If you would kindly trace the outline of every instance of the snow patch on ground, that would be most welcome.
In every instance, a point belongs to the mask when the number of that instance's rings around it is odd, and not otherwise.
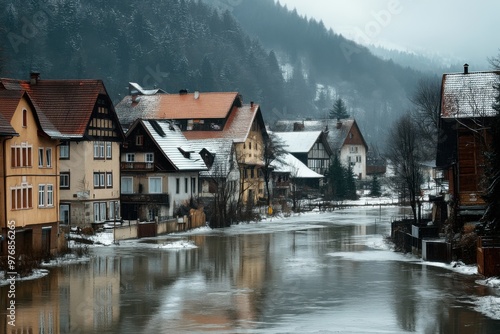
[[[198,248],[193,241],[187,240],[179,240],[172,242],[168,242],[158,246],[158,248],[171,250],[190,249]]]
[[[49,261],[42,262],[40,265],[42,267],[54,267],[66,265],[79,263],[91,261],[89,256],[79,256],[75,254],[65,254],[64,256],[58,257]]]
[[[482,296],[484,297],[478,297],[473,303],[476,305],[473,309],[491,318],[496,320],[500,320],[500,297],[492,296]]]
[[[23,277],[16,277],[15,280],[16,282],[23,281],[33,280],[41,278],[48,275],[49,271],[46,269],[35,269],[31,275]],[[10,285],[10,282],[7,276],[6,278],[0,279],[0,286]],[[4,272],[0,270],[0,277],[4,277]]]

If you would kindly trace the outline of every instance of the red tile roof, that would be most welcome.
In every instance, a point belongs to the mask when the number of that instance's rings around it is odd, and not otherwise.
[[[36,84],[30,84],[30,81],[25,80],[5,79],[0,79],[1,86],[8,90],[26,91],[56,128],[65,136],[83,136],[98,98],[99,95],[108,95],[103,83],[101,80],[38,80]]]

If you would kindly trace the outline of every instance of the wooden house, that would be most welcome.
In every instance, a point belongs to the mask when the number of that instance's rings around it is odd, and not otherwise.
[[[240,171],[239,197],[243,203],[255,203],[259,198],[264,197],[264,182],[260,170],[262,165],[263,143],[264,138],[267,134],[259,105],[254,103],[244,104],[240,95],[235,92],[199,92],[189,93],[183,90],[176,94],[166,94],[159,92],[152,94],[140,94],[135,91],[125,97],[116,107],[117,113],[124,128],[127,128],[136,118],[174,120],[188,140],[197,140],[220,139],[230,141],[234,144],[235,152]]]
[[[87,226],[115,218],[119,211],[120,190],[119,192],[120,146],[124,139],[123,132],[117,117],[111,100],[101,80],[49,80],[41,79],[39,73],[31,73],[30,80],[0,79],[0,89],[12,91],[26,91],[38,108],[61,134],[61,142],[56,154],[54,149],[54,161],[58,162],[60,179],[57,183],[59,190],[59,212],[61,225]]]
[[[23,254],[36,254],[45,255],[57,252],[58,248],[59,225],[58,204],[59,196],[58,185],[59,163],[57,157],[60,133],[37,106],[27,92],[23,90],[10,90],[0,89],[0,224],[2,233],[0,255],[15,255],[9,252],[7,245],[14,241],[16,255]]]
[[[178,211],[179,207],[199,195],[198,178],[199,172],[207,169],[204,161],[199,153],[194,150],[178,127],[170,121],[164,120],[149,120],[137,119],[130,127],[126,134],[126,141],[121,154],[121,198],[123,219],[132,220],[152,221],[156,218],[163,220],[179,215]]]
[[[441,182],[445,184],[445,199],[456,216],[460,225],[468,221],[476,221],[482,217],[486,204],[482,196],[486,186],[484,177],[485,157],[484,153],[488,150],[488,146],[490,142],[490,127],[496,112],[492,107],[498,92],[493,86],[500,83],[498,71],[480,72],[469,72],[467,63],[462,73],[444,74],[442,79],[440,116],[439,123],[439,133],[436,163]]]

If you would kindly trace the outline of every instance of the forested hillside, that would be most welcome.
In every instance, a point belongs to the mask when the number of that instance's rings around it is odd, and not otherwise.
[[[174,94],[181,89],[208,91],[239,91],[246,102],[255,101],[261,104],[264,116],[269,123],[281,118],[325,117],[337,97],[344,99],[350,114],[356,118],[367,138],[371,142],[385,139],[385,126],[408,107],[407,95],[411,93],[422,73],[373,56],[367,49],[325,28],[322,23],[304,18],[271,0],[206,1],[174,0],[121,1],[117,0],[50,0],[44,1],[0,0],[3,10],[0,14],[3,59],[0,76],[27,78],[31,70],[38,70],[43,78],[102,78],[115,103],[127,94],[127,83],[132,80],[146,87],[156,86]]]

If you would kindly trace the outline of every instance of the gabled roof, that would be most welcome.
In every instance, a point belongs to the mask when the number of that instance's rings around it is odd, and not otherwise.
[[[327,136],[327,140],[331,150],[335,152],[341,149],[345,142],[352,128],[358,125],[354,119],[343,119],[339,120],[335,119],[321,119],[319,120],[306,120],[302,121],[298,120],[281,120],[276,122],[275,127],[276,131],[294,132],[294,127],[300,126],[303,131],[324,131]],[[359,132],[363,143],[366,148],[368,147],[360,130]],[[296,131],[293,133],[299,133],[302,131]]]
[[[0,110],[0,136],[17,136],[19,135],[2,114]],[[0,99],[0,104],[2,103]]]
[[[499,77],[500,71],[492,71],[490,72],[478,72],[460,73],[444,74],[442,79],[441,118],[458,118],[481,117],[493,117],[496,113],[492,106],[499,91],[493,86],[500,83]]]
[[[295,178],[324,178],[324,175],[319,174],[315,172],[309,168],[303,163],[290,153],[287,153],[279,159],[282,161],[275,161],[271,164],[274,168],[274,172],[283,173],[290,173],[291,176]]]
[[[8,90],[26,91],[39,108],[62,135],[69,138],[73,137],[78,138],[84,135],[99,95],[104,95],[109,97],[102,81],[98,80],[39,80],[34,84],[30,84],[30,81],[26,80],[4,79],[0,79],[1,86]],[[112,109],[112,103],[110,103]]]
[[[224,139],[218,138],[220,139],[205,139],[189,140],[189,142],[197,153],[200,153],[204,148],[214,156],[214,160],[212,165],[209,170],[200,172],[200,176],[209,177],[217,177],[226,176],[230,172],[231,162],[232,156],[234,152],[233,149],[233,142],[230,140]]]
[[[322,131],[298,131],[294,132],[272,132],[278,139],[282,141],[286,150],[291,153],[308,153],[316,142],[321,139]]]
[[[119,103],[115,107],[120,121],[123,126],[130,124],[136,119],[140,118],[145,119],[165,119],[169,120],[190,119],[221,119],[226,118],[234,105],[241,106],[241,100],[239,94],[235,92],[202,92],[200,93],[170,94],[140,95],[135,97],[131,95],[127,96]]]
[[[25,98],[34,112],[35,119],[41,131],[45,133],[49,137],[58,139],[62,137],[62,135],[50,121],[42,111],[30,97],[28,93],[22,90],[15,90],[11,91],[7,90],[0,90],[0,115],[4,117],[0,121],[0,133],[7,131],[7,133],[18,135],[17,133],[10,124],[13,116],[22,98]]]
[[[147,131],[151,139],[155,142],[157,146],[164,155],[178,171],[197,171],[208,170],[203,160],[199,154],[186,139],[180,129],[169,121],[163,120],[147,120],[137,119],[126,134],[128,134],[139,124]]]

